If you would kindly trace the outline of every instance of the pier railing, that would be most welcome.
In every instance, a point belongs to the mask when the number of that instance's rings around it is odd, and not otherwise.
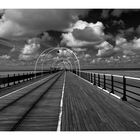
[[[0,89],[7,87],[9,87],[13,85],[14,85],[27,81],[37,78],[41,76],[45,76],[44,75],[57,72],[58,71],[46,71],[42,72],[38,72],[34,73],[34,72],[25,73],[11,74],[10,74],[0,77]]]
[[[83,78],[87,80],[92,83],[93,83],[94,86],[97,86],[105,90],[106,90],[112,94],[116,94],[117,95],[124,101],[130,100],[133,101],[140,102],[140,78],[137,78],[125,76],[116,75],[108,74],[95,73],[87,72],[80,72],[76,73],[75,71],[72,72]]]

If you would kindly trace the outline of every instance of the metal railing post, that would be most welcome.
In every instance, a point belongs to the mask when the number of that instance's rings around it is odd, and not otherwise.
[[[31,77],[30,78],[31,74],[29,71],[29,80],[32,80],[30,79]]]
[[[25,76],[23,72],[23,83],[25,80],[25,78],[24,80]]]
[[[104,85],[103,89],[107,90],[106,89],[106,77],[104,73],[104,79],[103,77],[104,81]]]
[[[94,72],[94,85],[96,85],[96,74]]]
[[[84,71],[84,77],[82,78],[86,79],[86,73]]]
[[[0,90],[2,87],[1,87],[1,81],[0,81]],[[1,79],[0,79],[1,80]]]
[[[31,72],[31,81],[33,78],[33,72]]]
[[[111,93],[115,94],[114,93],[114,78],[112,74],[111,76]]]
[[[124,75],[123,77],[123,97],[121,98],[123,101],[127,101],[126,94],[126,79]]]
[[[20,74],[18,72],[18,83],[20,83]]]
[[[29,71],[28,80],[30,80],[30,73]]]
[[[26,74],[27,80],[26,81],[30,80],[29,79],[29,73]]]
[[[90,73],[91,77],[91,83],[93,83],[93,77],[92,73]]]
[[[5,79],[3,83],[4,87],[6,87],[6,81]]]
[[[83,78],[85,79],[85,71],[83,74]]]
[[[15,81],[15,73],[14,76],[14,86],[16,84]]]
[[[32,80],[34,75],[32,71],[32,76],[31,78]]]
[[[8,88],[10,86],[9,81],[9,73],[7,79],[8,77],[8,86],[7,84]]]
[[[98,74],[98,85],[100,88],[100,74]]]

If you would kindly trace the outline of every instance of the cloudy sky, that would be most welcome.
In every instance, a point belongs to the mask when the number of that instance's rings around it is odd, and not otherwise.
[[[139,18],[140,16],[140,10],[136,9],[82,9],[5,9],[1,9],[0,12],[0,64],[4,67],[5,65],[12,66],[34,66],[35,61],[41,52],[46,49],[51,47],[52,48],[57,47],[59,43],[59,45],[73,50],[77,55],[80,61],[81,66],[86,67],[96,68],[109,67],[140,67],[140,22]]]

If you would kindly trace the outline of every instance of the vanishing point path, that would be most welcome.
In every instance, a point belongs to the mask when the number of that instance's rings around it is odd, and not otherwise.
[[[0,131],[128,131],[140,131],[140,110],[133,107],[119,99],[109,94],[102,90],[85,80],[76,75],[71,72],[62,71],[39,79],[28,84],[24,85],[19,85],[19,87],[13,87],[11,92],[10,89],[3,93],[4,94],[0,93]]]

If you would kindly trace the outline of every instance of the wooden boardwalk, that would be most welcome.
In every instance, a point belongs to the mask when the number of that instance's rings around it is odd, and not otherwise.
[[[70,72],[59,72],[48,77],[32,85],[20,90],[16,89],[9,94],[6,93],[0,97],[0,131],[8,131],[12,130],[17,131],[54,131],[58,130],[65,131],[140,131],[140,110],[137,109],[118,99],[96,87]]]
[[[128,130],[133,131],[140,130],[140,111],[133,108],[128,105],[124,102],[108,94],[103,92],[102,90],[92,86],[92,85],[86,82],[72,73],[67,73],[66,80],[65,92],[64,97],[62,124],[62,130],[73,131],[84,131],[88,130],[90,131],[94,130],[97,131],[113,131],[111,130],[118,131],[124,131]]]
[[[64,73],[60,78],[60,73],[58,77],[58,75],[53,77],[47,78],[41,82],[29,87],[24,90],[19,91],[3,98],[0,101],[0,130],[4,130],[29,131],[33,131],[37,130],[42,131],[49,131],[47,130],[53,131],[57,129],[57,126],[59,114],[59,110],[60,110],[59,106],[61,98],[61,89],[63,81],[63,77]]]

